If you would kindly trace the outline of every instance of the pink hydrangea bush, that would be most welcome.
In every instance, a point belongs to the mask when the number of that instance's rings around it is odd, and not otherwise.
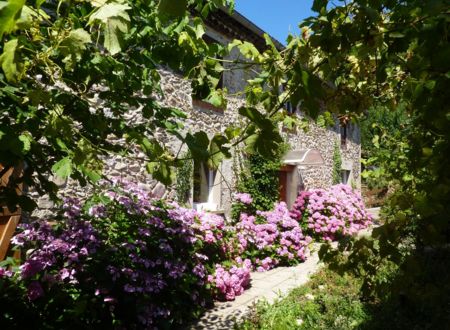
[[[302,224],[304,231],[313,237],[327,241],[332,241],[337,239],[342,236],[352,235],[369,226],[372,222],[372,217],[366,210],[360,194],[347,185],[341,184],[337,184],[328,189],[317,189],[301,192],[296,201],[291,212],[291,216]]]
[[[255,215],[250,215],[246,213],[241,213],[240,220],[236,225],[236,237],[240,254],[252,260],[252,262],[257,271],[266,271],[278,265],[292,265],[306,260],[307,248],[312,239],[304,235],[298,221],[292,218],[285,202],[275,203],[274,210],[270,211],[257,211]]]

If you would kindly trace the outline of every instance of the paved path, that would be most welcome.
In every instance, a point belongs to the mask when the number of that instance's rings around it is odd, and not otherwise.
[[[321,265],[319,263],[319,258],[317,253],[318,245],[314,245],[315,252],[312,252],[305,262],[293,267],[279,267],[269,271],[261,273],[255,272],[251,274],[251,287],[231,302],[216,302],[214,308],[208,310],[204,316],[194,325],[189,328],[193,330],[202,329],[219,330],[232,329],[236,321],[241,319],[249,312],[249,308],[258,300],[265,299],[271,304],[275,299],[285,295],[291,290],[306,283],[312,274],[316,272]]]

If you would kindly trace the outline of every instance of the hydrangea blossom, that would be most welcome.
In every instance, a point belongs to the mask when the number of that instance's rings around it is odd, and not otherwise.
[[[263,212],[258,210],[256,215],[249,215],[241,212],[240,221],[236,226],[236,234],[240,253],[251,256],[258,255],[254,261],[257,271],[268,270],[279,264],[283,264],[287,265],[294,264],[305,260],[307,252],[307,246],[311,242],[311,238],[303,234],[298,222],[292,218],[285,202],[275,203],[274,210]]]
[[[172,306],[175,296],[182,300],[192,299],[188,305],[194,308],[202,308],[212,297],[206,285],[209,272],[205,264],[212,263],[223,251],[225,228],[224,220],[219,216],[180,207],[175,203],[167,204],[154,198],[131,183],[116,182],[115,186],[108,189],[101,197],[88,202],[88,208],[74,198],[66,199],[63,206],[64,221],[55,227],[44,221],[22,226],[22,231],[12,239],[12,243],[29,252],[16,277],[27,287],[27,298],[31,303],[40,299],[40,304],[52,297],[47,295],[58,287],[64,291],[67,286],[68,291],[92,295],[92,315],[105,312],[95,311],[96,308],[107,308],[107,314],[116,310],[132,309],[126,314],[126,324],[142,327],[158,327],[166,322],[180,322],[189,311]],[[0,277],[8,276],[7,272],[1,269]],[[185,294],[187,288],[195,294]]]
[[[248,205],[252,203],[253,201],[253,200],[250,194],[246,193],[235,193],[234,196],[235,200],[238,202]]]
[[[236,296],[241,295],[250,283],[250,273],[252,269],[251,261],[248,259],[243,260],[240,258],[236,258],[236,264],[227,269],[227,268],[219,264],[216,264],[214,274],[208,276],[208,282],[214,284],[218,292],[217,296],[219,299],[230,300],[234,300]]]
[[[360,194],[354,191],[349,185],[339,184],[327,189],[316,189],[300,193],[293,207],[291,214],[293,218],[301,222],[305,230],[310,234],[328,241],[336,240],[341,235],[352,235],[372,224],[372,216],[366,211]]]

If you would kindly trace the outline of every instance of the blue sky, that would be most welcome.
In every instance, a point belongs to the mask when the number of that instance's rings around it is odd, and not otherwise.
[[[235,9],[259,27],[284,44],[289,31],[297,34],[299,33],[298,24],[299,22],[308,17],[313,15],[311,8],[313,0],[235,0]]]

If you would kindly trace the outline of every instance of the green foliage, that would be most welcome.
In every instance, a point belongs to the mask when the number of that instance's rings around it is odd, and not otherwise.
[[[103,3],[99,6],[94,3],[92,4],[98,8],[89,18],[89,25],[100,25],[104,33],[103,42],[104,47],[113,55],[119,53],[122,49],[124,35],[129,31],[130,16],[126,12],[132,8],[127,4],[116,2],[112,2],[110,3]]]
[[[193,172],[193,163],[190,152],[187,152],[183,154],[181,162],[183,164],[177,168],[176,179],[176,185],[175,189],[176,193],[176,198],[178,203],[184,204],[188,203],[191,193],[192,188]]]
[[[397,108],[391,109],[385,106],[376,106],[369,109],[362,120],[359,123],[361,134],[361,145],[363,158],[368,159],[376,156],[380,148],[389,148],[385,139],[399,139],[403,131],[409,123],[408,120],[408,116],[405,107],[400,105]]]
[[[394,284],[403,290],[411,286],[416,290],[415,300],[410,300],[404,295],[398,298],[389,291],[384,292],[376,302],[367,301],[360,293],[363,286],[362,277],[347,273],[340,275],[327,268],[315,274],[307,284],[295,289],[285,298],[277,301],[272,305],[262,302],[255,307],[246,321],[235,327],[239,329],[366,329],[382,329],[387,327],[391,329],[441,329],[443,324],[449,324],[448,306],[449,276],[445,270],[450,266],[449,251],[430,251],[416,260],[423,265],[422,270],[417,278],[417,282],[411,282],[412,278],[405,274],[398,276],[398,266],[391,264],[385,264],[379,268],[375,280],[380,283],[391,282],[394,277]],[[439,285],[441,290],[434,290],[424,284],[433,281]],[[301,326],[297,320],[302,320]]]
[[[248,330],[253,329],[329,329],[359,329],[362,324],[370,319],[369,309],[360,300],[359,290],[361,285],[361,280],[348,275],[340,276],[330,270],[323,270],[313,276],[310,282],[304,286],[294,289],[286,298],[276,301],[272,306],[266,302],[259,303],[253,310],[248,319],[235,328]]]
[[[232,217],[235,221],[239,219],[239,215],[243,210],[252,215],[256,210],[267,211],[272,210],[274,203],[279,202],[279,172],[282,165],[281,159],[288,147],[283,143],[276,152],[276,156],[268,159],[259,154],[246,154],[244,161],[243,168],[239,174],[237,186],[237,192],[246,193],[250,194],[253,200],[250,206],[245,206],[238,203],[233,204],[232,211]]]
[[[404,1],[373,1],[357,0],[329,5],[324,1],[314,1],[317,16],[306,19],[301,25],[303,35],[289,37],[287,46],[281,57],[262,63],[264,70],[260,75],[262,83],[253,83],[252,87],[258,86],[252,97],[266,95],[268,101],[271,92],[266,92],[263,86],[270,86],[277,80],[286,79],[286,94],[295,102],[297,92],[303,97],[304,111],[314,117],[321,110],[313,103],[319,94],[325,95],[327,111],[358,117],[368,109],[381,107],[408,118],[400,130],[393,129],[400,134],[390,135],[388,126],[385,136],[377,134],[372,140],[374,145],[382,144],[382,152],[377,154],[377,175],[395,181],[396,190],[385,210],[386,223],[375,231],[373,239],[362,239],[343,248],[351,257],[353,269],[360,269],[358,274],[364,278],[365,294],[369,296],[378,290],[392,285],[391,280],[380,283],[376,281],[376,274],[384,263],[399,264],[401,272],[411,279],[419,278],[424,266],[419,263],[420,272],[409,271],[415,264],[416,258],[407,256],[418,256],[429,247],[438,248],[446,246],[450,239],[450,175],[448,158],[450,153],[450,122],[448,112],[450,82],[448,57],[450,50],[448,35],[449,26],[447,1],[441,0],[424,3],[418,0]],[[393,287],[393,295],[412,298],[415,294],[411,285],[402,292]],[[307,89],[308,77],[318,77],[327,82]],[[424,284],[433,291],[439,287],[431,281]]]
[[[341,182],[342,160],[340,147],[338,143],[336,142],[335,141],[333,152],[333,168],[332,177],[333,185],[341,183]]]

